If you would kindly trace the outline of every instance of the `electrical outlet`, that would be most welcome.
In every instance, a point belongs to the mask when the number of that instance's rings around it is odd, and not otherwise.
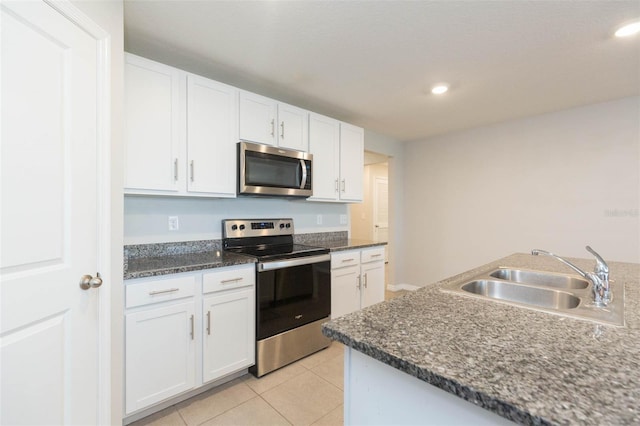
[[[347,215],[345,214],[341,214],[340,217],[340,224],[345,225],[347,224]]]
[[[168,221],[168,227],[169,231],[175,231],[179,230],[179,220],[178,216],[169,216]]]
[[[320,214],[318,214],[317,217],[317,225],[322,225],[323,221],[322,215]]]

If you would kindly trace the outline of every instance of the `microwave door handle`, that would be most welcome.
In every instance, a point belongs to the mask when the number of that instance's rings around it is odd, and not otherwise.
[[[298,188],[303,189],[304,189],[307,181],[307,170],[305,162],[303,159],[300,159],[300,165],[302,169],[302,174],[300,187]]]

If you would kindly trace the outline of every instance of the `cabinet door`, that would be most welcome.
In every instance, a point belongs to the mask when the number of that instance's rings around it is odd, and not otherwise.
[[[339,123],[337,120],[317,114],[311,113],[309,121],[309,151],[313,156],[312,174],[313,196],[309,198],[312,200],[323,200],[334,201],[338,199],[339,189]]]
[[[239,139],[241,140],[270,145],[276,145],[277,141],[276,133],[278,124],[276,121],[277,105],[277,101],[249,92],[241,91],[239,98]]]
[[[236,191],[236,178],[237,108],[237,89],[196,75],[189,74],[187,78],[187,129],[188,183],[187,188],[189,192],[207,193],[218,196],[235,197]]]
[[[207,382],[248,367],[254,364],[255,358],[255,297],[254,288],[250,287],[240,291],[224,292],[205,297],[203,301],[203,382]]]
[[[340,123],[340,199],[346,201],[362,201],[363,197],[364,150],[364,129],[344,123]]]
[[[384,281],[384,262],[382,261],[362,264],[361,269],[362,290],[361,305],[361,309],[377,303],[384,301],[384,292],[385,288]]]
[[[357,265],[348,267],[332,270],[331,275],[331,317],[336,318],[360,309],[360,267]]]
[[[126,331],[125,355],[126,381],[126,412],[131,413],[193,388],[195,384],[195,344],[194,301],[189,301],[132,313],[125,315]]]
[[[278,146],[307,152],[309,147],[308,140],[308,123],[309,113],[305,110],[288,104],[278,103]]]
[[[125,188],[135,190],[151,190],[169,192],[179,191],[184,177],[184,161],[181,142],[181,112],[179,96],[180,73],[177,69],[126,53],[124,71],[124,93],[125,103],[124,107],[125,175]]]

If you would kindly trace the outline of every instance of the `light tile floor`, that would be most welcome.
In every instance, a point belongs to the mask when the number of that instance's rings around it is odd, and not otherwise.
[[[334,341],[330,347],[258,379],[248,374],[219,387],[210,390],[131,424],[133,426],[177,426],[218,425],[303,425],[330,426],[343,424],[343,362],[344,346]],[[385,293],[386,300],[402,295],[405,291]]]

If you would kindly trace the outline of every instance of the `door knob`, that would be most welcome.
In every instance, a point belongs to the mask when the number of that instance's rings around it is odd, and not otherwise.
[[[103,282],[101,277],[99,273],[96,273],[96,277],[92,277],[91,275],[83,275],[81,278],[79,285],[81,289],[86,290],[90,289],[91,288],[96,288],[101,286]]]

